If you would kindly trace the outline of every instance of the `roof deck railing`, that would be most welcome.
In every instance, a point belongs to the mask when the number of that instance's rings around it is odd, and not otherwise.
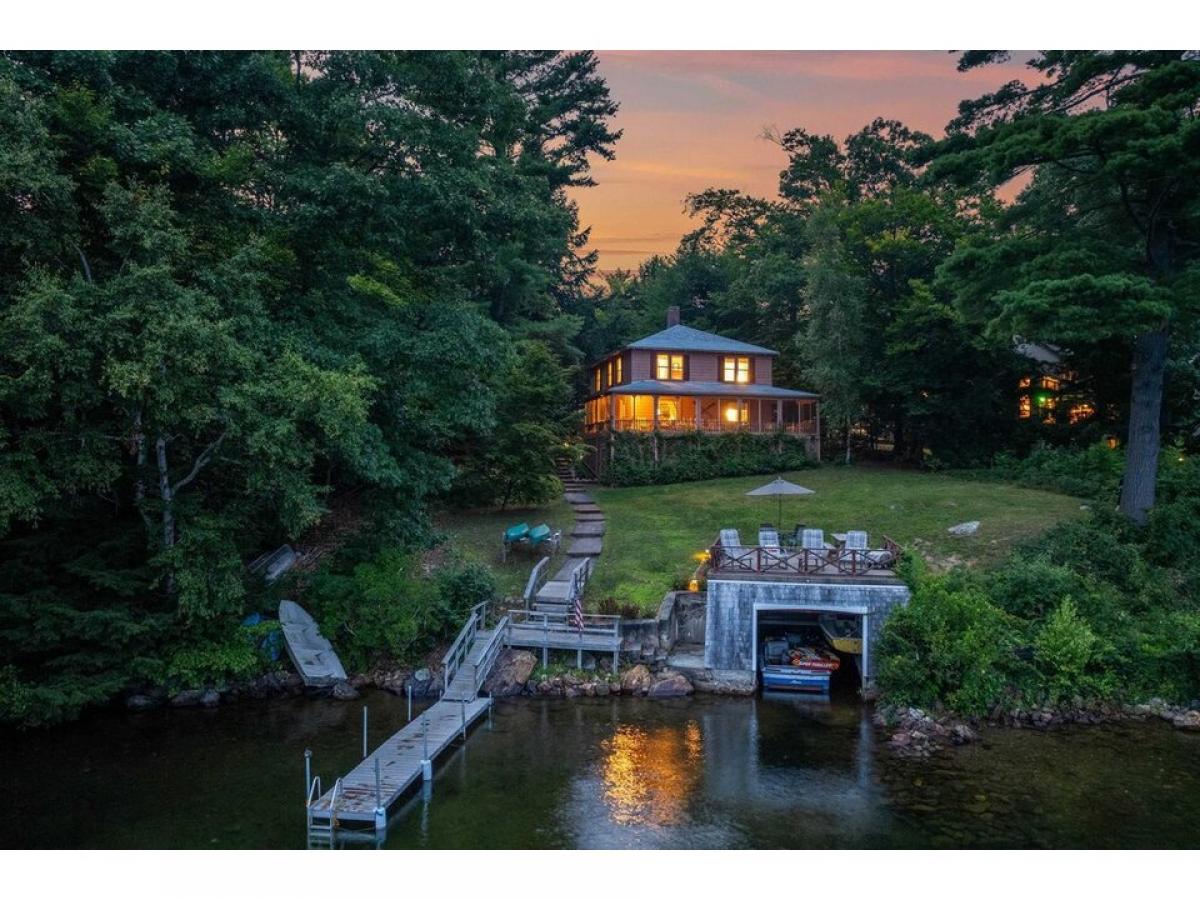
[[[864,576],[889,572],[894,569],[902,552],[900,545],[885,536],[883,547],[876,549],[850,549],[840,546],[822,549],[752,546],[728,547],[717,541],[709,550],[708,570],[725,574],[750,574],[784,576]]]

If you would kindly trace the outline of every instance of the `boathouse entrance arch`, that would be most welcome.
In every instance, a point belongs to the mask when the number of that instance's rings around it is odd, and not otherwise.
[[[857,616],[861,621],[861,633],[863,637],[863,649],[862,658],[859,666],[860,684],[865,689],[868,685],[867,673],[872,670],[870,666],[870,610],[865,607],[831,607],[827,605],[800,604],[789,605],[755,603],[753,608],[752,631],[754,637],[752,644],[753,672],[758,673],[758,664],[757,655],[759,647],[759,613],[766,611],[772,613],[785,613],[792,612],[808,614],[831,614],[845,616]]]

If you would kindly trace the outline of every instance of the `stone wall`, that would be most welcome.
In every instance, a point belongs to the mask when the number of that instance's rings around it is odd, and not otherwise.
[[[874,679],[873,650],[877,645],[883,623],[892,608],[908,603],[909,590],[898,581],[885,584],[805,583],[782,581],[718,580],[710,576],[707,585],[707,605],[705,635],[705,664],[707,668],[723,670],[753,670],[755,657],[755,607],[795,608],[799,611],[865,611],[868,615],[867,654],[865,678],[868,683]]]

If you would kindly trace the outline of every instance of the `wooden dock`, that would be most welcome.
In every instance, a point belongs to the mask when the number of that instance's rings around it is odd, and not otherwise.
[[[377,837],[384,834],[390,810],[414,783],[431,777],[433,761],[457,742],[465,740],[472,724],[489,711],[491,700],[478,694],[508,636],[509,621],[506,615],[492,628],[486,628],[487,604],[478,605],[443,660],[448,684],[440,700],[388,739],[323,793],[319,778],[311,780],[306,805],[309,845],[322,844],[335,847],[339,832],[364,831],[363,826],[372,826]]]

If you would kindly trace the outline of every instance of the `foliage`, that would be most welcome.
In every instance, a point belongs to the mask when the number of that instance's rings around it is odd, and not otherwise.
[[[496,422],[491,434],[465,450],[454,494],[463,505],[477,507],[543,504],[560,494],[561,484],[555,473],[555,461],[576,430],[576,415],[566,368],[558,362],[544,344],[532,341],[521,341],[496,385]]]
[[[335,643],[345,664],[358,671],[386,662],[413,662],[439,640],[447,638],[461,627],[472,605],[494,599],[496,593],[495,582],[486,568],[475,563],[460,564],[432,575],[422,572],[418,556],[390,548],[344,572],[324,572],[316,578],[305,596],[324,633]]]
[[[1009,452],[1000,452],[994,457],[992,468],[979,474],[1001,478],[1074,495],[1109,502],[1115,501],[1124,469],[1124,457],[1121,452],[1110,448],[1103,442],[1081,449],[1038,445],[1024,458]]]
[[[911,605],[890,617],[880,644],[880,689],[895,702],[931,705],[942,702],[961,713],[977,715],[999,709],[1116,699],[1132,702],[1157,696],[1185,703],[1200,696],[1200,589],[1184,576],[1195,555],[1164,556],[1147,535],[1113,513],[1103,513],[1063,525],[1018,547],[1002,564],[988,571],[957,571],[946,575],[914,574]],[[1162,509],[1192,502],[1186,498],[1165,504]]]
[[[1070,351],[1119,340],[1131,373],[1127,476],[1122,486],[1121,509],[1140,524],[1154,505],[1164,381],[1171,331],[1194,320],[1200,264],[1200,157],[1194,152],[1198,133],[1196,111],[1200,102],[1200,61],[1187,51],[1043,51],[1029,61],[1033,79],[1009,83],[996,92],[962,104],[945,140],[933,150],[930,177],[961,185],[997,185],[1030,170],[1034,179],[1005,216],[1004,228],[963,241],[943,267],[941,282],[995,336],[1050,342]],[[1006,54],[980,51],[962,55],[960,69],[991,63]]]
[[[164,672],[177,647],[217,642],[200,657],[176,659],[181,678],[243,666],[216,648],[263,591],[244,579],[243,562],[286,540],[296,542],[326,515],[331,497],[353,495],[381,545],[419,545],[428,501],[451,488],[468,449],[489,444],[540,451],[563,433],[544,405],[517,416],[531,384],[559,396],[574,355],[572,318],[561,313],[583,293],[595,257],[583,252],[577,209],[567,192],[590,185],[590,160],[612,157],[614,104],[590,52],[53,52],[0,53],[0,485],[0,655],[27,689],[24,718],[46,722],[112,696],[130,681]],[[552,486],[544,472],[522,459],[523,484],[491,484],[495,471],[472,472],[495,496],[543,494]]]
[[[279,622],[265,621],[252,625],[241,625],[222,638],[182,645],[167,657],[165,672],[167,683],[172,689],[193,689],[207,687],[219,687],[231,680],[250,678],[266,670],[272,663],[267,647],[272,635],[279,635]],[[276,636],[275,646],[280,646]]]
[[[621,432],[613,435],[613,457],[604,475],[605,483],[616,486],[663,484],[753,474],[763,474],[810,467],[815,464],[807,457],[804,441],[786,435],[756,434],[741,432],[727,434],[693,433],[665,436]]]

